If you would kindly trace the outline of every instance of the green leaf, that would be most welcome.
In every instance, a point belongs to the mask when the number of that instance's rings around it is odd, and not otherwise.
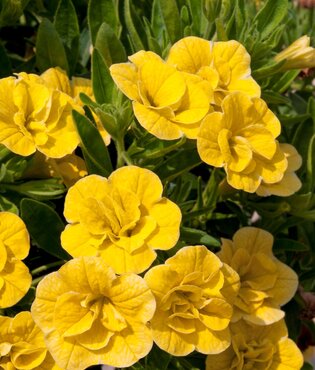
[[[71,75],[74,71],[78,56],[79,50],[79,39],[80,33],[78,21],[76,11],[74,6],[71,0],[60,0],[55,16],[54,23],[55,28],[58,33],[65,48],[67,56],[69,67],[70,65]]]
[[[277,238],[274,243],[273,248],[276,251],[284,251],[289,252],[287,251],[300,252],[304,252],[309,250],[309,246],[308,245],[301,242],[290,239],[284,238]]]
[[[84,27],[80,35],[79,42],[79,63],[84,67],[86,67],[88,62],[90,59],[91,40],[90,33],[87,27]]]
[[[197,244],[209,246],[214,247],[220,247],[221,244],[219,240],[211,236],[205,232],[197,229],[186,227],[181,227],[180,234],[180,238],[189,244]]]
[[[102,176],[108,177],[113,170],[109,154],[106,146],[99,132],[89,119],[74,110],[72,113],[82,144],[84,154],[88,159],[89,163],[94,164],[91,166],[87,165],[90,174],[92,173],[101,175]]]
[[[124,7],[124,16],[129,38],[133,47],[134,51],[137,51],[146,49],[144,45],[143,41],[141,37],[141,30],[139,26],[138,28],[139,23],[140,23],[138,18],[137,20],[137,16],[132,7],[130,0],[125,0]]]
[[[65,227],[57,212],[47,205],[38,201],[29,199],[23,199],[21,202],[21,217],[25,223],[31,237],[37,245],[48,253],[58,258],[66,260],[70,259],[70,257],[66,251],[62,247],[60,241],[60,236]]]
[[[197,166],[202,162],[196,150],[197,149],[184,149],[179,151],[170,157],[161,164],[156,166],[154,170],[159,177],[163,180],[171,180],[175,178],[181,174],[188,171],[193,168]]]
[[[108,67],[112,64],[115,63],[125,62],[127,60],[127,56],[123,45],[115,33],[110,25],[104,22],[99,29],[96,39],[95,44],[95,48],[97,48],[104,59]]]
[[[91,38],[93,45],[95,45],[96,38],[100,27],[105,21],[109,25],[116,34],[118,34],[118,30],[120,26],[117,14],[117,10],[113,0],[90,0],[88,6],[88,20]]]
[[[313,135],[313,127],[312,123],[310,119],[309,119],[304,121],[304,122],[297,126],[292,142],[293,145],[297,150],[302,157],[304,161],[306,161],[308,154],[309,142],[308,138],[311,138]]]
[[[263,99],[269,104],[289,104],[291,103],[290,99],[280,94],[275,91],[270,90],[266,90],[262,92],[262,99]]]
[[[314,171],[315,161],[315,133],[311,138],[309,142],[308,150],[307,154],[306,171],[306,179],[307,189],[308,191],[312,191],[314,189],[315,185],[315,175]]]
[[[176,0],[159,0],[159,4],[166,29],[171,43],[173,43],[177,41],[181,38],[181,23],[179,11],[176,2]]]
[[[19,0],[2,0],[0,3],[1,7],[0,16],[0,27],[8,26],[13,24],[18,21],[23,12],[24,6],[26,6],[27,2]]]
[[[0,212],[5,211],[17,214],[17,215],[19,214],[19,210],[17,206],[14,203],[4,196],[0,195]]]
[[[69,73],[69,68],[68,64],[65,50],[61,40],[53,24],[47,19],[43,19],[38,29],[37,39],[36,44],[36,63],[41,73],[42,72],[52,67],[57,67],[57,66],[61,68]]]
[[[257,28],[261,35],[261,39],[264,39],[277,28],[287,14],[288,10],[288,0],[267,0],[265,4],[255,17],[253,22],[257,22]]]
[[[312,96],[311,96],[308,101],[307,107],[307,111],[311,117],[313,121],[314,130],[315,132],[315,98]]]
[[[18,183],[14,183],[10,184],[6,183],[1,184],[1,189],[12,191],[25,196],[38,200],[44,200],[55,199],[59,198],[64,194],[66,190],[64,186],[60,181],[61,180],[54,178],[49,179],[36,180]]]
[[[92,55],[92,83],[94,95],[96,100],[98,104],[111,103],[112,101],[112,95],[114,84],[113,80],[111,76],[108,68],[102,56],[99,51],[95,48]]]
[[[217,36],[218,41],[228,41],[228,37],[225,28],[225,26],[220,18],[218,18],[215,20]]]
[[[281,93],[285,92],[290,86],[295,78],[297,77],[300,72],[299,70],[292,70],[285,73],[279,78],[277,78],[277,82],[272,86],[272,89]]]
[[[12,74],[12,70],[11,63],[4,47],[2,43],[0,41],[0,78],[3,78],[11,75]]]
[[[282,67],[285,63],[285,60],[278,62],[274,62],[274,61],[267,65],[253,71],[252,74],[253,78],[257,80],[262,79],[266,79],[264,78],[269,77],[274,74],[280,71]]]

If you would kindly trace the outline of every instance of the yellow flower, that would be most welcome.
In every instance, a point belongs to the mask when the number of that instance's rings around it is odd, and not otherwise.
[[[301,352],[293,341],[289,339],[286,326],[283,319],[275,324],[259,327],[247,323],[243,321],[231,325],[232,339],[232,343],[230,347],[222,353],[215,355],[208,355],[206,362],[206,370],[237,370],[244,369],[267,370],[300,370],[303,365],[303,358]]]
[[[288,162],[288,166],[285,172],[283,177],[279,183],[269,184],[262,182],[256,191],[259,196],[267,196],[271,195],[284,196],[289,196],[295,193],[301,188],[302,184],[295,172],[301,167],[302,163],[302,159],[295,148],[289,144],[280,144],[280,148],[284,153],[286,157]]]
[[[275,257],[272,252],[273,237],[269,232],[253,227],[244,227],[237,231],[233,237],[233,240],[222,239],[221,251],[217,254],[221,261],[228,264],[239,274],[241,283],[240,289],[237,297],[234,303],[234,309],[233,322],[242,318],[249,322],[258,325],[269,325],[283,318],[284,312],[279,308],[286,303],[294,296],[298,283],[298,278],[294,271]]]
[[[27,292],[31,284],[32,278],[26,265],[21,260],[27,257],[30,247],[29,235],[23,221],[15,214],[7,212],[0,212],[0,308],[4,308],[12,306],[18,302]]]
[[[74,257],[86,255],[101,256],[107,263],[113,267],[116,273],[132,272],[139,273],[148,268],[156,257],[155,249],[167,250],[175,245],[179,237],[179,227],[181,220],[181,212],[177,205],[162,196],[163,187],[159,178],[151,171],[134,166],[128,166],[119,169],[112,173],[108,179],[95,175],[88,176],[80,180],[69,190],[65,200],[65,208],[64,213],[66,220],[70,223],[63,232],[61,236],[61,242],[64,249]]]
[[[305,35],[295,41],[288,47],[276,55],[274,59],[278,62],[283,60],[287,60],[282,68],[285,70],[311,68],[315,67],[315,49],[310,46],[310,37]]]
[[[54,68],[51,68],[45,71],[41,76],[47,86],[53,89],[56,89],[68,95],[73,98],[74,102],[79,108],[83,108],[83,104],[80,99],[79,95],[82,93],[86,94],[91,100],[95,101],[95,100],[90,79],[83,78],[79,77],[73,77],[70,81],[65,71],[64,71],[58,67]],[[106,145],[110,145],[110,136],[103,126],[96,114],[92,113],[97,127]]]
[[[275,138],[280,135],[280,122],[261,98],[249,98],[245,93],[236,92],[227,96],[222,103],[222,112],[215,112],[207,115],[201,124],[197,140],[197,149],[202,160],[208,164],[217,167],[224,167],[227,174],[227,181],[232,187],[252,193],[256,191],[262,181],[268,184],[278,183],[282,178],[287,167],[287,159]]]
[[[23,174],[23,178],[51,178],[49,177],[61,178],[66,187],[71,187],[77,181],[81,178],[87,175],[87,171],[84,160],[80,157],[74,154],[70,154],[58,159],[51,158],[45,157],[41,152],[36,152],[32,160],[30,165],[27,169]]]
[[[49,157],[56,158],[62,157],[73,152],[79,142],[79,137],[73,124],[71,112],[73,108],[72,99],[59,91],[50,89],[44,85],[42,80],[39,76],[22,73],[17,78],[13,77],[4,78],[0,80],[0,142],[13,152],[20,155],[25,156],[32,154],[37,150]]]
[[[26,311],[18,313],[14,318],[8,317],[0,316],[0,369],[7,370],[61,370],[55,363],[50,354],[47,350],[44,339],[44,335],[34,322],[30,312]]]
[[[151,322],[154,342],[163,350],[173,355],[184,356],[195,350],[205,354],[222,353],[230,344],[230,332],[228,328],[233,311],[231,304],[239,289],[239,277],[234,270],[222,262],[204,246],[189,246],[181,249],[172,257],[167,260],[164,265],[155,266],[148,271],[144,278],[155,296],[157,304],[156,312]]]
[[[59,271],[47,275],[38,285],[35,299],[31,309],[32,314],[35,321],[44,333],[46,344],[57,364],[65,370],[80,370],[96,364],[106,364],[117,367],[128,367],[146,355],[151,349],[153,342],[151,333],[147,326],[147,322],[151,319],[155,309],[155,300],[146,283],[141,277],[134,274],[125,274],[121,276],[116,276],[112,268],[106,264],[101,257],[82,257],[71,260],[61,267]]]
[[[225,42],[211,42],[201,38],[190,36],[180,40],[171,47],[167,61],[167,63],[174,65],[180,71],[200,76],[208,83],[210,91],[214,91],[213,99],[211,103],[220,106],[225,96],[235,91],[241,91],[252,97],[260,97],[260,87],[251,76],[250,61],[250,57],[243,45],[236,41],[232,40]]]
[[[152,134],[161,139],[171,140],[180,138],[184,134],[189,138],[196,138],[200,122],[208,112],[210,108],[209,103],[209,94],[204,91],[204,83],[200,77],[178,72],[175,67],[165,63],[160,57],[152,52],[141,51],[129,57],[130,63],[113,64],[110,68],[111,75],[118,87],[127,97],[133,101],[133,108],[136,118],[143,127]]]

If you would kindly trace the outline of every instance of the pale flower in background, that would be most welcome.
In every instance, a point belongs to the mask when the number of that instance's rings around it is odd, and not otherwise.
[[[206,370],[239,370],[243,369],[264,370],[300,370],[303,365],[303,358],[302,354],[293,340],[289,339],[287,329],[284,320],[278,322],[267,326],[258,326],[249,324],[242,320],[235,324],[231,324],[232,342],[231,346],[222,353],[215,355],[208,355],[206,362]]]
[[[279,62],[283,60],[287,60],[282,68],[285,70],[311,68],[315,67],[315,49],[310,46],[310,36],[305,35],[294,41],[291,45],[290,45],[274,57],[275,61]]]

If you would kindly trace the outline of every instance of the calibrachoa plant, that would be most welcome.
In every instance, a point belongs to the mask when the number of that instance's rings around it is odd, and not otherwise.
[[[303,352],[315,344],[314,311],[315,180],[314,163],[315,144],[314,11],[287,0],[228,1],[156,0],[67,0],[34,2],[5,0],[0,9],[0,370],[82,370],[101,365],[138,370],[247,370],[309,370],[311,365],[303,360]]]

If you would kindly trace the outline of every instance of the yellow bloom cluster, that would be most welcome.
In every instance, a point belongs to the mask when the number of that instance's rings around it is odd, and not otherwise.
[[[37,150],[41,152],[45,155],[52,158],[59,158],[72,153],[79,143],[79,137],[73,123],[71,112],[73,108],[76,108],[72,98],[56,89],[49,88],[45,82],[41,77],[31,74],[21,73],[16,77],[8,77],[0,80],[0,143],[4,145],[10,150],[15,153],[24,156],[32,155]]]
[[[233,314],[233,301],[239,289],[239,278],[236,272],[224,263],[204,246],[189,246],[181,249],[172,257],[167,260],[164,265],[155,266],[146,273],[145,278],[156,299],[157,305],[155,314],[151,321],[151,326],[155,343],[164,350],[176,356],[184,356],[195,350],[205,354],[213,354],[223,352],[230,344],[230,331],[228,327]]]
[[[43,332],[47,346],[57,364],[63,369],[80,370],[96,364],[106,364],[118,367],[125,367],[130,366],[141,358],[147,355],[153,344],[152,336],[147,324],[153,315],[155,308],[155,300],[145,281],[140,277],[131,273],[117,277],[112,269],[99,257],[82,257],[73,259],[61,267],[59,271],[47,275],[38,285],[35,299],[31,311],[34,319]]]
[[[185,135],[191,139],[196,139],[198,152],[202,160],[211,166],[224,168],[227,174],[227,181],[232,187],[252,193],[267,195],[273,194],[285,196],[290,195],[297,191],[301,185],[294,172],[299,167],[295,165],[288,166],[288,156],[298,156],[289,149],[289,154],[286,154],[288,147],[282,147],[276,140],[281,131],[280,122],[260,97],[260,87],[251,76],[250,57],[245,48],[238,42],[233,40],[225,42],[212,42],[193,36],[180,40],[172,46],[165,61],[152,52],[141,51],[129,57],[130,62],[111,65],[110,69],[113,79],[124,94],[132,100],[135,115],[141,125],[151,133],[161,139],[172,140]]]
[[[44,339],[44,335],[34,322],[30,312],[24,311],[18,314],[13,318],[0,316],[0,369],[7,370],[61,370],[55,363],[49,352],[47,350]]]
[[[0,212],[0,308],[4,308],[12,306],[18,302],[25,295],[29,289],[31,284],[32,278],[26,265],[21,260],[25,259],[29,253],[30,245],[29,235],[24,223],[19,217],[12,213],[6,212]]]
[[[177,205],[162,196],[163,186],[157,175],[148,170],[134,166],[120,168],[112,173],[108,179],[95,175],[88,176],[80,180],[68,191],[65,201],[64,216],[69,223],[61,236],[61,242],[64,249],[73,257],[84,256],[101,256],[107,263],[113,267],[116,273],[132,272],[139,273],[147,269],[156,258],[155,249],[167,250],[175,245],[179,237],[179,227],[181,220],[181,212]]]
[[[220,354],[208,356],[206,362],[206,370],[239,370],[243,369],[270,370],[282,369],[299,370],[303,364],[303,357],[296,345],[292,340],[287,337],[289,336],[283,319],[278,322],[271,325],[260,327],[254,326],[242,321],[231,325],[232,339],[232,345],[226,350]]]

